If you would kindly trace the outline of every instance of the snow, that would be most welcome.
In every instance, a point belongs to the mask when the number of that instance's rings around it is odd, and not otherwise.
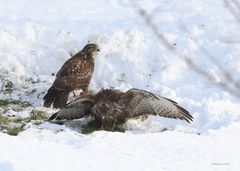
[[[31,102],[33,106],[18,113],[10,109],[5,115],[14,115],[26,117],[33,108],[43,110],[50,114],[55,110],[43,108],[42,98],[53,81],[54,76],[65,60],[69,58],[71,53],[76,53],[88,42],[98,43],[102,50],[96,58],[96,66],[89,90],[97,91],[104,87],[114,87],[124,90],[134,87],[147,90],[174,100],[190,111],[194,118],[194,122],[190,125],[182,121],[157,117],[151,117],[144,121],[138,120],[130,120],[124,126],[129,130],[125,133],[99,131],[86,135],[82,134],[65,126],[61,126],[45,123],[37,126],[29,124],[27,129],[15,137],[0,133],[0,171],[87,170],[213,170],[239,170],[240,149],[236,147],[240,144],[240,109],[239,100],[210,83],[191,70],[178,58],[161,45],[128,0],[105,0],[99,1],[57,0],[53,1],[41,0],[30,1],[10,0],[0,0],[0,88],[4,90],[9,81],[13,83],[13,90],[11,94],[0,92],[0,99],[19,99]],[[141,0],[140,4],[152,15],[160,30],[179,52],[190,57],[214,76],[216,82],[223,80],[220,70],[206,56],[201,50],[201,46],[205,47],[219,60],[221,65],[233,73],[237,80],[240,73],[240,41],[239,24],[224,5],[222,0],[209,1],[205,0],[147,0]],[[181,23],[187,26],[187,30],[181,27]],[[163,128],[170,129],[163,132]]]
[[[178,168],[181,170],[238,170],[240,154],[236,151],[239,141],[232,141],[236,136],[236,132],[240,131],[237,122],[228,128],[222,128],[216,132],[212,131],[206,135],[187,134],[183,132],[169,131],[162,132],[134,134],[131,132],[122,133],[99,131],[93,133],[89,135],[83,135],[67,130],[57,133],[52,130],[40,130],[32,128],[22,133],[16,137],[12,137],[1,134],[2,139],[0,143],[1,156],[4,156],[0,166],[8,164],[12,170],[34,170],[38,171],[45,170],[97,170],[101,169],[108,170],[174,170]]]

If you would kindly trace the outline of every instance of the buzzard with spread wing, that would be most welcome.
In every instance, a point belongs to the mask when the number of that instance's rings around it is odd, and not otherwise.
[[[82,50],[73,56],[65,62],[59,71],[56,76],[56,78],[52,85],[48,90],[47,94],[44,97],[44,105],[45,107],[49,107],[53,104],[54,109],[55,108],[62,108],[66,105],[69,95],[69,93],[75,90],[76,89],[82,89],[84,95],[88,94],[88,87],[93,73],[94,67],[94,61],[96,56],[99,49],[97,45],[95,44],[87,44]]]
[[[91,116],[100,124],[102,129],[108,130],[112,130],[116,127],[124,123],[127,119],[141,117],[139,116],[158,115],[164,117],[179,119],[184,120],[190,123],[193,119],[193,118],[188,111],[178,105],[176,102],[161,96],[157,96],[152,93],[146,91],[133,88],[124,93],[124,92],[114,89],[103,89],[94,96],[82,97],[70,103],[64,108],[50,117],[50,120],[57,119],[55,120],[70,119],[74,119],[81,118],[85,116]]]

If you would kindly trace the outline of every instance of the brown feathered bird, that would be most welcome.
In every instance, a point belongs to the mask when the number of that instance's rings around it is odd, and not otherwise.
[[[158,115],[164,117],[179,119],[184,120],[188,122],[193,121],[193,118],[188,111],[178,105],[176,102],[161,96],[157,96],[152,93],[142,90],[133,88],[124,93],[122,91],[114,89],[103,89],[94,96],[83,97],[69,103],[66,107],[55,114],[49,120],[58,119],[75,119],[80,118],[86,116],[91,116],[100,123],[102,129],[108,130],[112,130],[116,127],[122,124],[127,120],[131,118],[145,117],[149,115]],[[76,104],[81,107],[76,107]]]
[[[56,76],[56,78],[52,85],[48,90],[47,94],[44,97],[44,105],[45,107],[49,107],[53,104],[54,109],[55,108],[61,108],[65,106],[67,102],[69,95],[69,93],[75,90],[76,89],[82,89],[84,95],[88,94],[88,88],[94,69],[94,61],[98,51],[99,51],[99,47],[95,44],[87,44],[81,51],[76,54],[66,61],[58,72]]]

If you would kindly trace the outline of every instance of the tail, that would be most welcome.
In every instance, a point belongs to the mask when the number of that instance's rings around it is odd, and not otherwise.
[[[53,105],[53,107],[56,108],[63,108],[66,104],[68,99],[69,93],[69,92],[65,90],[61,90],[57,89],[56,88],[52,86],[53,87],[50,87],[46,95],[43,97],[44,101],[44,106],[46,107],[50,107],[52,103]]]
[[[175,105],[177,108],[180,115],[178,116],[180,120],[181,119],[187,121],[189,123],[193,122],[193,117],[187,110],[180,106],[176,104]]]
[[[55,113],[47,120],[49,121],[53,120],[57,118],[57,114],[59,113]]]

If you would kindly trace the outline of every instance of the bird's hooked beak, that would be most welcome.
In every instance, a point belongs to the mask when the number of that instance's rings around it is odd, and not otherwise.
[[[98,48],[96,49],[94,49],[96,50],[92,52],[93,56],[93,58],[95,61],[96,57],[100,51],[100,49]]]

